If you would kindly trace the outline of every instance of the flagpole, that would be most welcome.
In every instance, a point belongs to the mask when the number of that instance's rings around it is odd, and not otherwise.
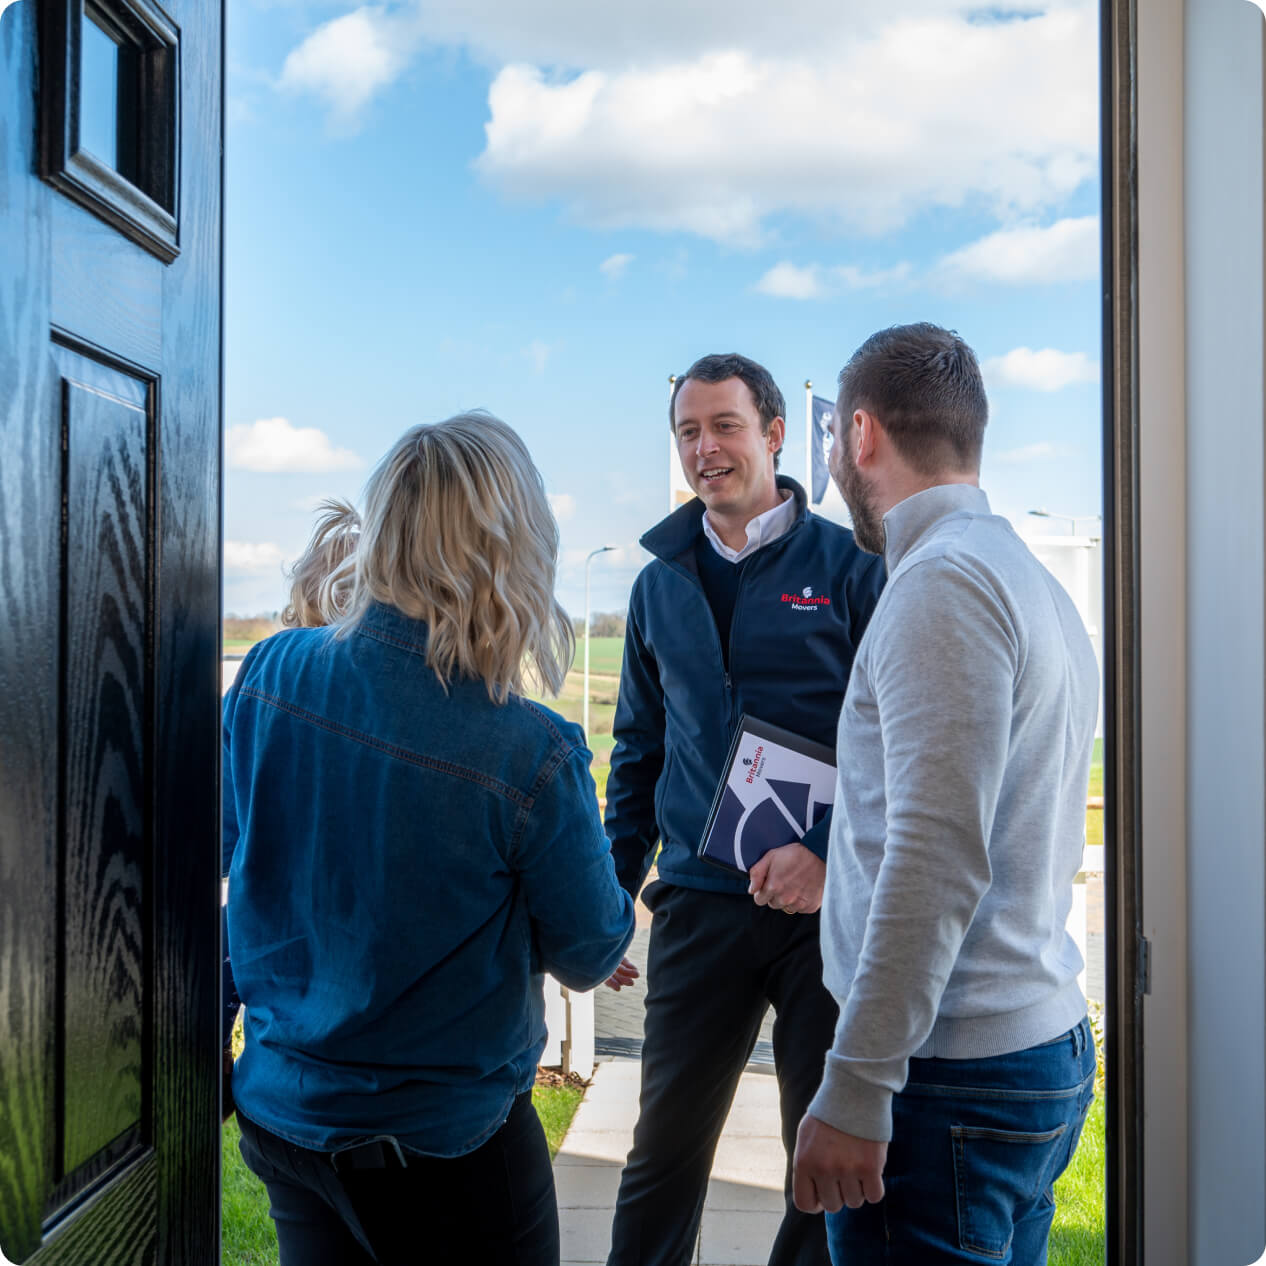
[[[809,501],[812,502],[813,477],[813,447],[814,431],[812,417],[812,380],[805,380],[805,480],[804,484]]]
[[[677,459],[677,448],[675,438],[674,428],[670,424],[669,443],[668,477],[669,481],[669,511],[671,512],[676,509],[676,502],[674,482],[674,463]],[[668,380],[668,400],[671,408],[673,392],[676,380],[676,375],[669,375]]]

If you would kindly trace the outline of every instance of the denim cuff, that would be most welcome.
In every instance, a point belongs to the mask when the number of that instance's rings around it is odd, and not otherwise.
[[[892,1092],[888,1089],[860,1079],[848,1071],[844,1061],[832,1052],[827,1052],[823,1081],[808,1108],[808,1114],[837,1130],[861,1138],[879,1142],[889,1142],[892,1137]]]

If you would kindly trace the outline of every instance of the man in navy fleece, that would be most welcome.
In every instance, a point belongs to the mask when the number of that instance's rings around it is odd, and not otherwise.
[[[693,1254],[713,1153],[737,1084],[770,1004],[778,1013],[773,1035],[785,1143],[790,1153],[797,1125],[822,1074],[838,1010],[823,985],[817,932],[830,818],[767,853],[744,878],[711,866],[695,856],[737,722],[744,713],[830,745],[855,651],[884,580],[882,561],[859,552],[849,531],[810,512],[803,488],[775,472],[784,436],[784,399],[768,371],[743,356],[705,356],[676,381],[669,416],[687,480],[697,495],[641,538],[655,558],[638,577],[631,597],[605,821],[620,882],[633,895],[642,886],[659,841],[658,878],[643,895],[652,913],[640,1117],[617,1199],[609,1266],[684,1266]],[[821,1219],[801,1214],[791,1202],[788,1168],[786,1213],[769,1260],[776,1266],[824,1266],[828,1259]],[[608,983],[618,989],[637,973],[627,958]]]

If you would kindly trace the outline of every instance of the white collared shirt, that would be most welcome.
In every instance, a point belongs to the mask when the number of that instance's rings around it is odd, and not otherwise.
[[[711,524],[706,511],[702,520],[704,533],[715,550],[721,557],[732,563],[738,563],[763,546],[770,543],[787,532],[795,520],[796,508],[794,494],[788,489],[782,489],[782,500],[779,504],[748,522],[746,529],[746,544],[737,551],[729,547],[720,537]]]

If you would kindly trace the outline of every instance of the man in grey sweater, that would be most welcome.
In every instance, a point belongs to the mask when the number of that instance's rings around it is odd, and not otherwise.
[[[988,406],[975,356],[957,334],[924,323],[881,331],[862,345],[843,370],[833,425],[832,473],[850,507],[857,544],[885,557],[889,578],[857,655],[839,723],[837,784],[821,929],[825,982],[842,1010],[822,1083],[799,1130],[794,1195],[801,1210],[827,1210],[828,1240],[836,1266],[920,1266],[976,1260],[1031,1266],[1044,1262],[1053,1208],[1052,1185],[1072,1156],[1093,1091],[1094,1051],[1077,977],[1083,962],[1065,927],[1084,842],[1085,801],[1098,698],[1098,669],[1086,632],[1070,599],[1003,518],[993,515],[977,481]]]

